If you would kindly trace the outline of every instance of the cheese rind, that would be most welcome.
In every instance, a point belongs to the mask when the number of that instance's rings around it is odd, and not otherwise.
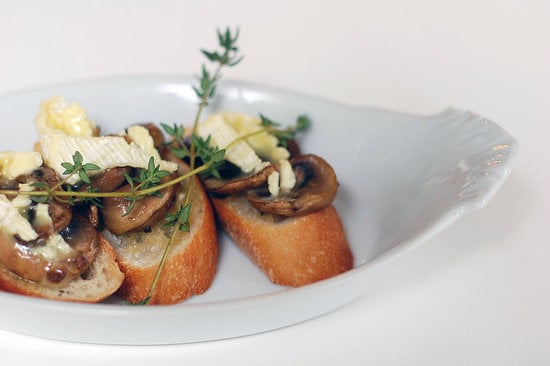
[[[242,113],[225,112],[212,115],[198,126],[198,135],[205,139],[210,136],[210,144],[222,148],[227,148],[231,143],[231,147],[226,150],[225,159],[236,165],[245,173],[257,172],[270,163],[278,163],[279,172],[273,172],[268,178],[268,190],[272,196],[277,196],[281,193],[287,193],[295,186],[296,180],[291,164],[289,163],[290,153],[285,147],[278,146],[279,142],[277,138],[264,130],[260,118]],[[233,142],[239,138],[241,141]],[[262,161],[261,157],[267,161]]]
[[[161,159],[157,150],[153,147],[151,148],[147,145],[142,146],[134,142],[128,144],[123,136],[109,136],[93,137],[71,136],[61,132],[53,132],[41,136],[40,144],[45,163],[56,171],[59,176],[63,176],[64,169],[61,164],[65,162],[72,162],[72,157],[76,151],[79,151],[83,157],[84,162],[99,165],[100,171],[89,173],[98,173],[109,168],[129,166],[136,168],[147,168],[150,157],[154,158],[155,165],[160,165],[160,169],[172,172],[177,170],[177,164],[170,162]],[[68,183],[75,184],[79,182],[80,178],[76,175],[69,179]]]
[[[162,160],[158,152],[154,147],[153,139],[146,128],[142,126],[131,126],[128,130],[128,137],[133,141],[128,143],[123,135],[116,136],[114,135],[98,137],[94,136],[95,124],[87,118],[86,111],[77,103],[69,104],[61,97],[53,97],[42,103],[34,122],[40,138],[40,148],[45,164],[55,170],[61,178],[65,170],[61,164],[65,162],[71,163],[76,150],[83,156],[84,163],[91,163],[100,167],[100,171],[89,171],[90,176],[96,175],[105,170],[110,168],[127,166],[137,168],[147,168],[150,159],[152,156],[156,165],[160,165],[160,169],[172,172],[177,171],[177,164]],[[81,180],[77,174],[68,180],[68,184],[76,184]]]
[[[244,140],[232,143],[240,137],[238,133],[226,122],[222,114],[217,114],[210,117],[198,126],[198,135],[205,139],[209,136],[211,145],[227,150],[224,158],[239,167],[244,173],[249,173],[255,170],[262,162],[250,145]],[[228,144],[232,144],[229,148]]]
[[[224,120],[237,132],[239,136],[251,135],[245,139],[247,142],[260,157],[271,162],[275,162],[282,159],[287,159],[291,156],[289,152],[286,148],[277,145],[279,142],[277,138],[265,131],[263,132],[258,132],[264,128],[262,125],[260,118],[243,113],[231,112],[225,112],[221,114]]]

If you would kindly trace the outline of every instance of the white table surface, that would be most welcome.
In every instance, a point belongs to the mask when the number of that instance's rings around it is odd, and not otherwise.
[[[202,60],[197,49],[215,46],[215,28],[237,25],[241,28],[241,46],[247,60],[225,74],[233,79],[282,87],[352,104],[377,106],[411,113],[430,114],[451,106],[473,110],[498,123],[520,142],[520,158],[508,179],[485,209],[468,215],[405,256],[383,276],[378,285],[347,306],[316,319],[277,331],[229,340],[184,345],[153,347],[126,347],[74,344],[40,339],[0,330],[0,364],[83,365],[113,364],[148,365],[152,364],[261,365],[297,364],[326,365],[343,364],[362,365],[550,365],[550,169],[548,165],[550,132],[550,2],[541,0],[511,1],[444,1],[430,0],[408,1],[241,1],[21,1],[1,0],[0,5],[0,94],[34,87],[117,74],[198,73]]]

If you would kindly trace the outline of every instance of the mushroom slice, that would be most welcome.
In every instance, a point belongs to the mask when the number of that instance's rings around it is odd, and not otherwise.
[[[174,184],[161,190],[161,196],[145,196],[137,200],[134,207],[130,210],[132,202],[126,198],[120,197],[110,197],[104,198],[100,211],[105,225],[110,232],[116,235],[131,231],[137,231],[153,225],[164,217],[174,200],[176,189]],[[127,184],[115,191],[118,192],[127,192],[132,188]],[[170,177],[165,177],[162,181],[164,184]]]
[[[287,146],[286,147],[287,149],[290,153],[291,158],[294,157],[300,156],[301,154],[301,152],[300,147],[298,143],[295,139],[292,139],[287,142]]]
[[[94,261],[99,250],[99,237],[97,231],[89,224],[87,220],[74,213],[68,226],[57,235],[47,238],[40,237],[32,242],[26,242],[17,236],[8,235],[0,229],[0,263],[14,273],[28,280],[50,286],[62,286],[83,273]],[[62,241],[66,241],[61,246]]]
[[[264,189],[252,190],[246,193],[246,197],[252,205],[261,212],[274,214],[284,216],[296,216],[305,215],[322,209],[331,204],[335,197],[337,192],[338,186],[337,178],[333,169],[324,159],[315,155],[309,154],[307,155],[301,155],[291,159],[290,162],[293,168],[297,181],[294,189],[287,193],[276,196],[272,196]]]
[[[82,184],[78,189],[79,191],[84,192],[91,189],[98,192],[113,192],[122,186],[127,183],[126,174],[130,174],[132,170],[130,167],[116,167],[114,168],[109,168],[94,178],[91,184]],[[77,209],[83,216],[87,218],[91,225],[96,228],[100,228],[100,219],[98,207],[96,205],[87,203],[81,204],[81,203],[77,205]],[[50,216],[55,217],[51,213]]]
[[[261,186],[266,182],[270,174],[276,170],[276,168],[272,163],[255,174],[247,175],[242,176],[242,175],[229,179],[222,179],[210,178],[205,180],[204,183],[205,187],[209,193],[220,195],[232,195],[241,192],[247,191]]]
[[[111,192],[119,188],[126,183],[126,174],[130,174],[132,168],[126,167],[117,167],[113,168],[109,168],[99,175],[95,177],[92,183],[92,189],[99,192]],[[87,189],[90,187],[86,184],[83,188]]]

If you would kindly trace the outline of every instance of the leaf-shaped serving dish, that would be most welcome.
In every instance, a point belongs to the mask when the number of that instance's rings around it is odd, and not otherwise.
[[[286,288],[274,285],[222,234],[220,242],[221,252],[217,276],[209,292],[178,305],[144,307],[126,305],[116,296],[101,304],[81,304],[50,301],[0,292],[0,328],[35,336],[71,341],[110,344],[171,344],[220,339],[263,332],[307,320],[339,307],[365,292],[397,257],[446,227],[466,212],[483,207],[506,178],[516,159],[518,148],[517,142],[497,125],[472,112],[450,109],[433,116],[416,116],[369,108],[356,108],[281,90],[234,82],[222,82],[216,98],[209,106],[208,113],[230,110],[255,114],[262,113],[275,120],[293,122],[299,114],[308,113],[314,125],[301,139],[302,150],[323,156],[335,169],[341,185],[335,204],[341,215],[355,259],[355,268],[345,274],[300,288]],[[89,81],[31,91],[0,97],[0,114],[2,121],[1,150],[31,150],[36,137],[32,122],[41,101],[53,95],[61,95],[70,101],[79,101],[105,133],[116,132],[133,123],[148,121],[191,124],[197,105],[190,78],[163,76],[159,77],[131,77]]]

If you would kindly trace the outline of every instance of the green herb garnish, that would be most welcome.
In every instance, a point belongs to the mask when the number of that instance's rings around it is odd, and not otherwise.
[[[189,204],[184,206],[182,205],[178,211],[172,214],[168,213],[165,219],[166,222],[165,227],[174,227],[178,226],[179,230],[185,232],[190,232],[190,223],[189,221],[191,205]]]
[[[239,54],[237,43],[239,35],[238,28],[233,34],[229,28],[224,31],[217,31],[219,49],[214,51],[200,50],[208,61],[215,65],[212,71],[203,63],[197,84],[193,89],[199,100],[190,137],[186,137],[186,131],[183,125],[174,125],[160,124],[170,139],[167,145],[176,157],[189,162],[190,171],[169,180],[163,179],[171,173],[160,169],[160,165],[156,165],[152,156],[149,161],[147,168],[138,169],[136,174],[125,175],[130,191],[98,192],[93,188],[90,173],[101,170],[99,166],[89,163],[85,163],[82,154],[76,150],[71,161],[62,163],[64,179],[52,187],[42,182],[32,183],[33,191],[0,190],[0,193],[8,195],[27,194],[36,202],[47,202],[53,199],[72,204],[84,202],[101,207],[101,199],[108,197],[116,197],[125,198],[131,202],[126,214],[130,213],[138,200],[148,196],[162,197],[161,190],[170,186],[181,183],[195,175],[220,177],[218,169],[222,163],[226,150],[210,145],[210,137],[204,138],[197,135],[197,128],[203,111],[217,92],[217,83],[221,77],[221,70],[225,67],[232,67],[240,63],[244,57]],[[146,305],[150,303],[166,261],[179,232],[189,233],[191,225],[191,205],[190,200],[195,182],[191,179],[186,186],[184,201],[178,209],[166,215],[164,227],[173,229],[165,248],[147,296],[137,305]],[[294,127],[281,128],[279,123],[260,115],[263,128],[239,139],[245,139],[258,133],[267,132],[276,136],[280,145],[285,146],[288,141],[295,138],[297,132],[305,130],[310,124],[310,119],[306,116],[299,116]],[[85,190],[75,190],[67,183],[75,174],[88,186]]]
[[[125,198],[131,202],[130,205],[125,213],[126,216],[133,210],[138,200],[148,196],[162,197],[160,190],[154,190],[147,194],[138,194],[139,191],[144,191],[159,186],[161,182],[161,179],[171,174],[167,171],[160,169],[160,165],[154,165],[154,157],[150,157],[147,168],[142,168],[138,170],[138,174],[134,176],[130,176],[129,174],[124,174],[128,184],[130,185],[130,191],[135,194]]]
[[[62,167],[66,170],[61,174],[68,175],[63,182],[60,183],[60,185],[64,183],[74,175],[77,174],[82,181],[87,184],[91,184],[91,180],[87,172],[96,171],[101,169],[100,167],[94,164],[88,163],[83,163],[83,157],[80,152],[76,151],[73,156],[73,164],[67,162],[61,163]]]
[[[228,27],[224,32],[217,31],[219,45],[221,49],[216,51],[211,51],[201,50],[208,60],[216,65],[214,72],[209,72],[205,64],[202,65],[202,72],[199,78],[199,86],[194,86],[193,89],[199,99],[199,107],[194,121],[193,134],[196,134],[196,128],[199,122],[203,110],[207,105],[209,100],[215,95],[217,83],[220,77],[220,73],[223,67],[231,67],[235,66],[242,61],[243,57],[238,54],[239,50],[236,44],[239,36],[238,28],[233,35]]]
[[[311,124],[311,119],[306,115],[301,115],[297,117],[296,123],[294,127],[290,127],[283,129],[278,128],[282,124],[276,122],[262,114],[260,114],[261,124],[265,129],[264,131],[269,133],[273,135],[278,138],[280,147],[281,146],[287,147],[288,141],[295,139],[298,132],[302,132],[309,128]]]
[[[217,83],[220,77],[220,73],[223,67],[231,67],[236,65],[243,59],[238,54],[238,48],[236,44],[239,33],[237,29],[234,36],[228,27],[223,33],[218,30],[218,40],[221,51],[209,51],[201,50],[208,60],[217,65],[213,73],[209,72],[206,65],[202,65],[198,86],[194,86],[193,89],[199,99],[198,109],[194,121],[189,149],[185,143],[185,130],[183,126],[172,125],[174,126],[162,125],[165,132],[173,138],[169,145],[173,153],[182,158],[188,158],[191,171],[196,170],[196,163],[199,158],[202,162],[203,174],[209,174],[219,177],[217,167],[224,157],[225,151],[209,145],[209,139],[204,140],[197,135],[197,128],[204,108],[208,105],[208,101],[215,95]],[[164,251],[148,295],[143,304],[148,304],[154,293],[157,283],[178,231],[185,231],[189,229],[190,211],[190,199],[193,186],[193,180],[191,180],[187,188],[183,205],[177,213],[167,216],[168,224],[174,227],[173,233]]]

